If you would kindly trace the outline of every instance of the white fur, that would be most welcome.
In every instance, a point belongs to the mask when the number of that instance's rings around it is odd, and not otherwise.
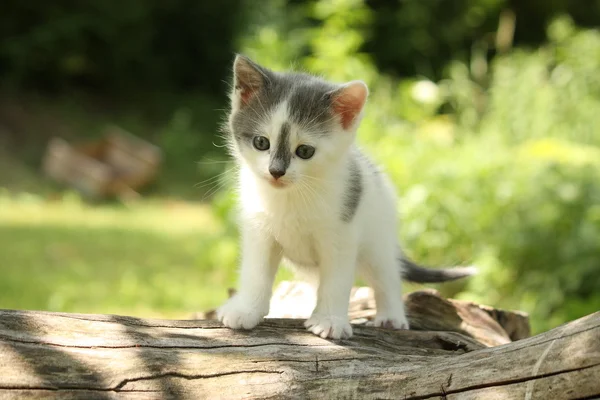
[[[240,164],[239,191],[241,211],[242,256],[239,292],[218,310],[218,317],[227,327],[251,329],[267,315],[274,277],[282,259],[293,266],[302,276],[317,285],[317,304],[312,315],[305,324],[310,331],[318,335],[335,339],[351,337],[352,330],[347,317],[349,296],[357,272],[366,278],[375,291],[377,310],[375,325],[404,329],[408,327],[401,296],[401,274],[398,256],[396,197],[392,186],[383,173],[373,174],[365,158],[359,156],[354,143],[356,129],[360,120],[359,115],[348,130],[340,129],[325,137],[313,138],[308,135],[300,134],[302,127],[293,125],[290,141],[294,147],[300,144],[312,144],[318,149],[310,161],[293,158],[287,173],[280,180],[287,186],[282,188],[274,187],[269,183],[268,152],[259,152],[247,146],[236,150],[236,156]],[[350,175],[348,164],[350,157],[355,157],[359,164],[362,176],[362,193],[356,213],[348,223],[341,219],[347,185]],[[281,124],[288,120],[286,103],[282,103],[262,127],[263,134],[269,138],[272,147],[276,146]]]

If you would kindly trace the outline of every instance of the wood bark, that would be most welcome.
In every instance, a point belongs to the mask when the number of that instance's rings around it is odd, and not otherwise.
[[[353,339],[337,341],[321,339],[305,331],[299,319],[269,319],[251,331],[232,331],[211,320],[152,320],[118,316],[0,310],[0,399],[256,399],[261,398],[344,399],[587,399],[600,397],[600,312],[588,316],[539,335],[512,342],[506,330],[507,344],[490,347],[469,336],[469,328],[460,313],[465,315],[474,310],[486,329],[496,332],[501,322],[491,328],[484,316],[495,314],[486,308],[468,304],[452,308],[459,319],[452,322],[459,332],[439,331],[394,331],[355,324]],[[439,309],[449,309],[454,303],[428,292],[421,292],[408,299],[412,323],[428,329],[436,329],[428,315],[448,315],[430,308],[437,301]]]

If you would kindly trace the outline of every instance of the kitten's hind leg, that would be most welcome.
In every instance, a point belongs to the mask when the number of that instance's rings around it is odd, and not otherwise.
[[[376,309],[376,316],[374,322],[374,326],[392,329],[409,329],[409,325],[405,313],[404,303],[402,299],[401,280],[401,274],[393,251],[382,251],[375,255],[372,255],[365,265],[361,265],[361,272],[368,281],[375,293]]]

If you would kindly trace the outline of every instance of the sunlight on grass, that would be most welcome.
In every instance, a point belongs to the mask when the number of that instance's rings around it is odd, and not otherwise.
[[[95,206],[83,203],[77,196],[66,196],[55,201],[49,201],[37,196],[25,194],[10,196],[5,192],[0,198],[0,308],[33,309],[74,312],[113,313],[152,317],[169,317],[186,318],[193,312],[214,307],[226,298],[226,288],[234,285],[237,244],[232,235],[225,235],[225,227],[213,217],[208,205],[170,201],[140,201],[131,206],[115,205]]]
[[[26,194],[21,194],[15,198],[4,196],[0,197],[0,221],[19,226],[34,226],[59,224],[64,227],[111,228],[121,228],[129,230],[147,230],[157,232],[169,232],[173,234],[197,232],[211,232],[219,229],[221,224],[212,217],[209,206],[202,204],[196,204],[179,201],[167,201],[161,200],[137,202],[133,206],[115,205],[94,206],[83,203],[77,195],[68,195],[56,201],[47,201],[36,195]]]

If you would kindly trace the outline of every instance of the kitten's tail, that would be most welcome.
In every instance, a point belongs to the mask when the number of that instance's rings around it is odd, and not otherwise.
[[[473,266],[448,268],[442,269],[432,269],[424,267],[403,256],[398,260],[402,265],[402,275],[405,280],[418,283],[432,283],[449,281],[459,279],[473,275],[477,273],[477,269]]]

